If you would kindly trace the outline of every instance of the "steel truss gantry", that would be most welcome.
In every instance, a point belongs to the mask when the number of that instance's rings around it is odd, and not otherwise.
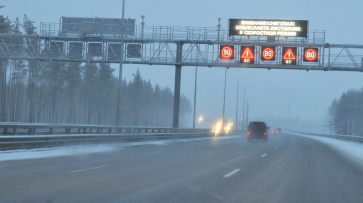
[[[220,67],[282,69],[338,71],[363,71],[363,45],[343,44],[333,44],[325,43],[325,31],[315,31],[309,34],[308,38],[290,37],[292,38],[277,37],[272,40],[265,37],[230,37],[219,25],[215,28],[166,27],[155,26],[135,26],[135,34],[131,36],[124,36],[123,64],[169,65],[176,67],[175,77],[174,114],[173,127],[178,129],[179,117],[180,83],[182,66],[195,66]],[[58,30],[59,25],[41,23],[40,34],[33,35],[0,33],[0,60],[18,59],[29,60],[74,62],[108,63],[119,63],[121,54],[120,35],[112,35],[72,33],[72,34],[63,33]],[[282,47],[297,47],[297,56],[296,65],[282,65]],[[254,64],[246,64],[240,63],[240,46],[255,46],[255,59]],[[276,46],[276,60],[268,62],[261,60],[261,46]],[[318,62],[303,62],[303,48],[318,48],[319,54]],[[234,45],[234,60],[220,60],[220,45]]]

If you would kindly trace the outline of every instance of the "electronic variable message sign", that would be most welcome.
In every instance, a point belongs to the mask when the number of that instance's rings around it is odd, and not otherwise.
[[[270,61],[275,61],[275,50],[276,50],[275,46],[262,46],[261,49],[261,60]]]
[[[243,63],[254,64],[255,54],[255,47],[253,46],[241,46],[240,64],[241,63]]]
[[[233,59],[234,57],[234,46],[224,45],[220,45],[220,59]]]
[[[252,36],[271,36],[294,37],[307,37],[308,31],[308,20],[272,20],[250,19],[229,19],[229,35]]]
[[[304,54],[303,61],[306,62],[318,62],[318,48],[304,48]]]
[[[283,47],[282,50],[282,64],[285,65],[296,65],[297,55],[297,47]]]

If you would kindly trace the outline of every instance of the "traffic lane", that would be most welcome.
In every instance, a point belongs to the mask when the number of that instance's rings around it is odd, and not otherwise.
[[[238,143],[233,143],[238,145],[241,153],[233,159],[227,160],[219,160],[218,163],[206,167],[206,168],[172,180],[128,195],[116,199],[111,202],[221,202],[230,201],[230,191],[240,191],[240,186],[236,186],[224,181],[226,179],[234,179],[234,177],[242,171],[250,171],[253,173],[259,171],[254,168],[262,168],[261,164],[264,163],[262,160],[264,154],[271,154],[283,146],[288,145],[289,137],[278,136],[270,137],[269,142],[257,140],[250,143],[246,141],[245,135]],[[225,176],[235,171],[237,171],[228,177]]]
[[[30,200],[37,201],[47,200],[70,201],[78,202],[82,200],[94,202],[106,200],[111,197],[120,197],[120,193],[125,195],[157,185],[170,180],[182,177],[200,170],[209,168],[240,156],[246,152],[252,152],[260,149],[260,147],[268,147],[264,143],[258,148],[259,142],[252,146],[247,143],[244,138],[238,137],[233,139],[225,140],[220,139],[170,143],[163,146],[152,146],[150,145],[124,148],[121,150],[112,152],[70,157],[60,157],[48,159],[25,160],[21,161],[7,162],[7,167],[0,168],[2,181],[0,187],[4,189],[0,195],[2,200],[16,201],[18,202],[22,201],[26,202]],[[72,174],[68,173],[71,171],[89,168],[108,165],[108,167]]]
[[[240,169],[226,179],[221,173],[219,169],[206,174],[199,174],[198,178],[188,176],[181,178],[180,182],[171,182],[124,197],[122,202],[363,202],[362,186],[363,184],[362,171],[354,165],[333,151],[327,146],[310,139],[298,137],[286,134],[278,135],[289,140],[288,145],[282,145],[276,149],[266,148],[264,153],[260,156],[255,155],[247,157],[239,163],[225,163],[230,172]]]

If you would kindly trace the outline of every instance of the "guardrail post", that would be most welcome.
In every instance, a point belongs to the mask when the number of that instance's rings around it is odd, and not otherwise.
[[[36,129],[34,128],[30,128],[29,126],[28,131],[28,135],[34,135],[36,131]]]
[[[53,128],[49,128],[49,134],[53,134]]]
[[[7,129],[6,126],[3,130],[3,135],[7,135]]]

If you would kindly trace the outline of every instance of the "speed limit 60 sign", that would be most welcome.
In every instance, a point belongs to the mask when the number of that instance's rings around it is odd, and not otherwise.
[[[234,46],[224,45],[220,45],[220,59],[233,59],[234,57]]]

